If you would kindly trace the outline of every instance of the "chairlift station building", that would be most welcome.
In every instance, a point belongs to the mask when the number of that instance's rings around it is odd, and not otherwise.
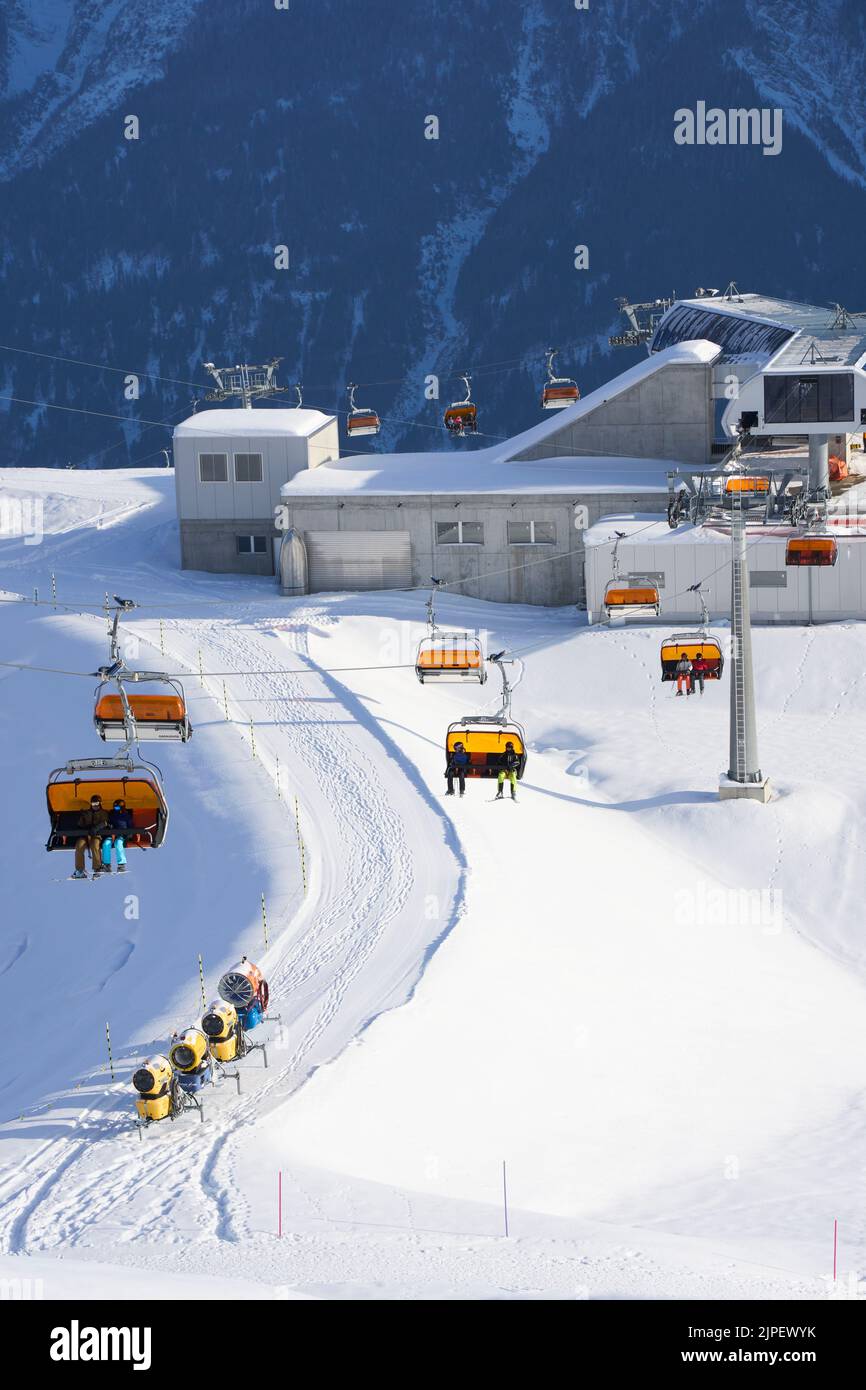
[[[659,573],[664,621],[696,616],[693,598],[681,614],[665,604],[665,593],[680,592],[680,576],[722,561],[719,530],[685,523],[669,534],[665,516],[671,488],[684,487],[691,474],[718,468],[745,424],[762,467],[782,469],[792,461],[809,478],[829,452],[844,460],[853,475],[829,501],[829,525],[845,526],[846,543],[832,572],[795,575],[775,584],[765,575],[785,573],[779,529],[750,527],[749,559],[757,618],[798,620],[866,613],[866,574],[858,576],[866,551],[850,518],[864,489],[857,487],[866,427],[866,320],[830,309],[733,291],[674,301],[656,324],[647,356],[589,395],[503,443],[480,449],[340,458],[337,419],[308,409],[206,409],[184,421],[175,431],[175,466],[183,568],[277,575],[284,593],[424,586],[432,573],[472,598],[545,605],[577,604],[599,617],[599,593],[609,576],[614,517],[631,522],[618,552],[622,571]],[[279,506],[292,538],[280,575]],[[722,584],[712,596],[711,611],[725,614],[729,595]],[[653,520],[662,522],[658,532],[642,532]]]

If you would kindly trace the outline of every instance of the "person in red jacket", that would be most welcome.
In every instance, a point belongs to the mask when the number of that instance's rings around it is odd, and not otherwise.
[[[702,696],[704,692],[704,683],[706,675],[710,668],[710,662],[701,651],[698,651],[692,663],[692,674],[691,678],[692,686],[692,691],[694,691],[696,682],[700,687],[700,692]]]

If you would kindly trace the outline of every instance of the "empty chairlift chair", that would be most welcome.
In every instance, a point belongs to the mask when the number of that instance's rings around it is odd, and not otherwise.
[[[356,384],[352,383],[347,389],[350,407],[347,422],[347,430],[350,437],[355,437],[378,434],[382,426],[377,412],[369,408],[356,407],[355,398]]]
[[[786,546],[786,554],[785,561],[787,566],[803,566],[812,567],[835,566],[838,555],[837,541],[830,535],[798,535],[788,539]]]
[[[482,644],[478,637],[468,632],[446,632],[437,626],[435,612],[436,593],[444,583],[433,576],[431,593],[426,604],[428,633],[419,643],[415,664],[416,675],[422,684],[429,680],[443,682],[486,681],[486,672]]]
[[[444,682],[463,682],[467,680],[483,683],[486,677],[482,647],[479,639],[467,633],[447,633],[437,630],[434,634],[422,640],[419,646],[416,658],[416,673],[422,684],[429,680]]]
[[[554,374],[553,362],[558,349],[548,350],[546,357],[546,367],[548,379],[543,388],[541,404],[543,409],[547,410],[564,408],[577,402],[581,396],[575,380],[565,377],[559,377]]]
[[[660,598],[657,586],[647,579],[630,577],[628,580],[614,579],[607,584],[603,601],[607,617],[658,616],[660,609]]]
[[[136,741],[189,741],[193,731],[189,720],[183,688],[178,681],[163,678],[151,680],[157,688],[149,693],[126,695],[129,711],[134,721]],[[97,688],[94,711],[94,724],[101,738],[107,742],[127,742],[128,734],[120,683],[116,681],[104,681]],[[130,673],[123,681],[124,686],[131,681],[147,681],[149,673]],[[114,683],[119,693],[110,693],[108,688]]]
[[[623,578],[619,571],[618,547],[626,536],[626,532],[616,532],[612,555],[613,578],[606,584],[603,602],[604,611],[608,619],[636,616],[658,616],[660,607],[659,587],[649,577],[633,575]]]

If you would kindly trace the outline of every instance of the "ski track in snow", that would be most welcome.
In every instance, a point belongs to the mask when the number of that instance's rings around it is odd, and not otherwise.
[[[12,1254],[86,1245],[89,1228],[106,1222],[117,1207],[128,1207],[130,1190],[136,1191],[136,1219],[123,1230],[123,1242],[168,1238],[174,1242],[192,1192],[199,1196],[194,1218],[202,1238],[236,1241],[247,1231],[247,1206],[232,1178],[232,1144],[266,1110],[283,1103],[321,1060],[329,1060],[372,1015],[365,1013],[343,1038],[335,1028],[347,993],[408,906],[415,881],[415,866],[392,785],[383,782],[381,751],[365,729],[358,738],[356,722],[334,698],[307,655],[304,631],[308,613],[298,612],[290,627],[259,618],[243,628],[238,618],[222,623],[166,623],[166,635],[189,637],[203,652],[208,669],[267,670],[286,664],[286,645],[275,633],[287,634],[305,669],[300,675],[238,675],[243,695],[232,680],[230,700],[253,699],[259,740],[279,748],[281,766],[298,778],[299,766],[326,789],[325,815],[316,817],[314,845],[327,869],[317,901],[301,906],[302,929],[268,973],[275,1008],[292,1008],[293,1019],[280,1030],[290,1045],[268,1042],[269,1069],[258,1071],[255,1054],[242,1072],[246,1093],[236,1100],[229,1082],[230,1098],[204,1097],[208,1124],[202,1129],[191,1116],[188,1128],[148,1136],[131,1151],[126,1143],[107,1164],[103,1149],[129,1129],[127,1120],[109,1115],[110,1126],[98,1140],[60,1140],[40,1152],[40,1170],[6,1206],[0,1226],[1,1247]],[[127,940],[101,986],[128,963],[136,944]],[[333,717],[321,713],[323,693],[334,710]],[[424,951],[419,948],[414,974],[420,973]],[[169,1181],[179,1171],[186,1175],[182,1186]],[[124,1104],[120,1096],[112,1097],[111,1111]],[[459,878],[459,861],[453,862],[451,875]]]

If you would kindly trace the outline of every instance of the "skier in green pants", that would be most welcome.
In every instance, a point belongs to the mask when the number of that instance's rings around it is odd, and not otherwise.
[[[508,778],[511,788],[511,796],[512,800],[517,800],[517,770],[520,762],[519,755],[515,752],[513,742],[508,741],[506,745],[501,768],[498,774],[498,787],[495,799],[502,799],[505,779]]]

